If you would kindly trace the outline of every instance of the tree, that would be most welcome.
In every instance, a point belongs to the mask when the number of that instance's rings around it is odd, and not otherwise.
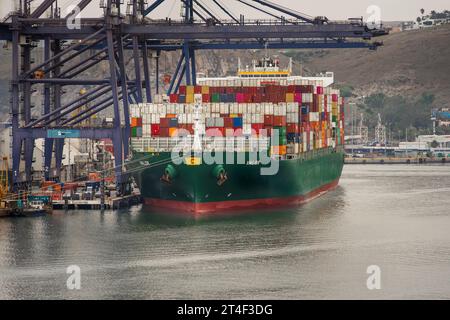
[[[435,140],[434,139],[431,143],[431,147],[433,148],[437,148],[439,145],[439,143]]]
[[[423,9],[420,9],[421,14],[423,15],[425,12],[426,11],[422,8]]]
[[[382,109],[384,106],[385,101],[386,97],[383,93],[377,93],[366,97],[364,101],[365,104],[370,108],[378,109]]]
[[[422,20],[420,17],[417,17],[417,23],[420,23]]]

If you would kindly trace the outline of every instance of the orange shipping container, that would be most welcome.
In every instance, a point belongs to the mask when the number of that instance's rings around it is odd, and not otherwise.
[[[276,155],[285,155],[286,153],[286,145],[282,145],[284,146],[271,146],[271,154]]]
[[[91,172],[93,173],[89,173],[89,180],[91,181],[95,181],[100,179],[100,177],[98,173],[96,172]]]
[[[142,126],[142,118],[137,118],[133,117],[132,119],[131,117],[131,127],[137,127]]]
[[[176,135],[178,130],[178,128],[169,128],[169,136],[172,137]]]

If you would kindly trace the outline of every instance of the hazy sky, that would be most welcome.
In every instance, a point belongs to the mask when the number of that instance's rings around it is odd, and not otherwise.
[[[351,17],[358,17],[363,16],[367,19],[370,15],[366,11],[369,6],[374,5],[378,6],[381,11],[381,20],[387,21],[400,20],[415,20],[419,13],[420,8],[424,8],[428,12],[433,9],[439,11],[446,9],[450,10],[450,0],[341,0],[311,0],[307,1],[293,0],[273,0],[271,1],[301,12],[314,16],[323,15],[332,20],[339,20]],[[166,3],[161,5],[151,16],[157,18],[163,18],[169,15],[173,18],[178,18],[180,14],[180,0],[165,0]],[[257,13],[252,9],[246,7],[235,0],[221,0],[222,3],[229,7],[234,14],[238,15],[241,13],[251,18],[260,18],[262,14]],[[13,2],[18,0],[0,0],[0,16],[3,17],[11,10]],[[90,16],[97,16],[101,13],[98,7],[99,0],[94,0],[87,8]],[[81,0],[59,0],[58,2],[62,7],[63,14],[67,5],[78,3]],[[211,0],[198,0],[211,8],[213,12],[220,12]],[[34,3],[39,4],[42,0],[35,0]],[[155,0],[147,0],[151,3]]]

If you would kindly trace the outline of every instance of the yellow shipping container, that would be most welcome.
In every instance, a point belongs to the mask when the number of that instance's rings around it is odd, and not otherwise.
[[[188,104],[190,103],[194,103],[194,95],[193,93],[189,94],[191,93],[187,93],[186,96],[186,103]]]
[[[237,118],[240,116],[237,114],[230,114],[230,118]]]
[[[194,86],[186,86],[186,95],[193,95],[194,93]]]
[[[292,93],[286,93],[286,102],[294,102],[294,94]]]
[[[202,86],[202,90],[201,88],[202,91],[202,94],[209,94],[209,86]]]

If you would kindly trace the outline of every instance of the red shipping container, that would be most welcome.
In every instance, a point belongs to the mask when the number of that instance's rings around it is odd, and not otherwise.
[[[255,135],[259,135],[261,131],[264,127],[264,125],[262,124],[251,124],[252,131],[252,135],[255,136]]]
[[[300,104],[302,103],[302,94],[300,93],[295,93],[294,96],[294,102],[296,102]]]
[[[317,86],[317,94],[323,94],[323,87],[319,86]]]
[[[160,118],[160,126],[161,128],[165,127],[163,128],[168,128],[170,125],[170,118]]]
[[[338,95],[336,94],[332,94],[332,102],[338,102]]]
[[[52,194],[52,200],[57,201],[62,200],[62,193],[58,193],[54,192]]]
[[[194,131],[193,124],[185,124],[185,128],[188,130],[191,135],[195,134],[194,133]]]
[[[201,94],[202,92],[202,87],[200,86],[194,86],[194,93],[197,94]]]
[[[267,126],[273,126],[274,122],[274,116],[272,115],[264,115],[264,125]]]
[[[179,94],[185,95],[186,93],[186,86],[182,85],[184,86],[180,86],[179,89]]]
[[[287,92],[290,93],[295,93],[295,85],[289,85],[287,88]]]
[[[170,94],[169,99],[171,104],[172,103],[178,103],[178,94]]]
[[[210,101],[210,95],[208,94],[203,94],[202,97],[202,102],[205,103],[209,103]]]
[[[254,96],[254,99],[253,99],[255,103],[259,103],[263,102],[262,99],[262,95],[258,93]]]
[[[169,128],[167,127],[160,127],[160,136],[163,137],[168,137],[170,136],[169,132]]]
[[[286,126],[286,117],[284,116],[274,116],[273,119],[273,126]]]
[[[222,118],[224,119],[224,127],[227,128],[233,128],[233,118],[226,117]]]
[[[160,125],[158,124],[151,124],[151,135],[154,136],[159,136],[160,134]]]
[[[294,123],[288,123],[287,126],[287,133],[297,133],[299,132],[299,128],[298,124]]]

